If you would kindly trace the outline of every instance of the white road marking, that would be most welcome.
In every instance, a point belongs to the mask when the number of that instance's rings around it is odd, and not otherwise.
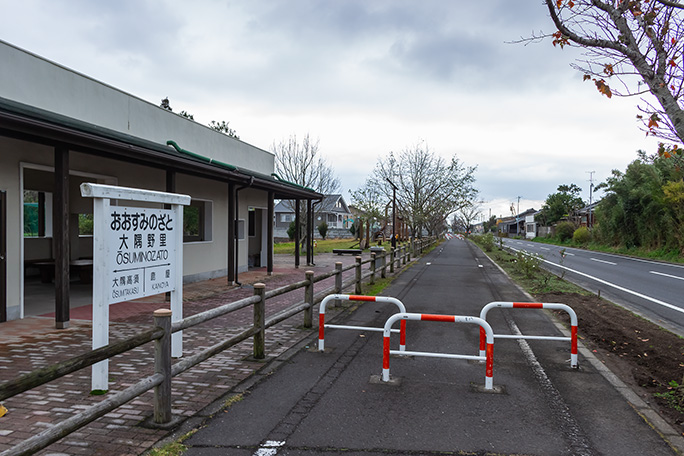
[[[267,441],[261,445],[259,449],[255,452],[253,456],[275,456],[277,453],[279,448],[285,445],[285,441]]]
[[[540,247],[541,250],[550,250],[550,248],[544,247]]]
[[[620,286],[596,277],[590,275],[553,262],[545,259],[543,259],[544,262],[585,277],[595,281],[641,298],[670,309],[684,314],[684,308],[681,308],[674,305],[657,299],[632,290]]]
[[[617,263],[607,261],[594,258],[590,258],[591,262],[592,261],[598,262],[611,265],[617,265]]]
[[[655,271],[649,271],[650,273],[675,279],[684,280],[684,277],[681,277],[663,273]]]

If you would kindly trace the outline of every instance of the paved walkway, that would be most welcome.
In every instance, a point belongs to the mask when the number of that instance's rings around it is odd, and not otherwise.
[[[63,330],[54,329],[54,316],[48,314],[0,324],[0,383],[28,372],[89,351],[91,346],[91,305],[72,309],[70,327]],[[3,403],[9,411],[0,421],[0,452],[28,438],[102,400],[102,396],[90,396],[90,367],[9,399]],[[140,455],[167,435],[167,431],[144,428],[139,424],[153,413],[152,392],[148,392],[50,446],[38,455]],[[172,384],[174,416],[190,417],[263,367],[263,363],[247,359],[253,349],[250,339],[175,377]],[[294,257],[287,255],[277,255],[273,275],[267,276],[264,268],[239,274],[242,287],[228,286],[224,278],[184,285],[184,315],[191,315],[254,294],[249,284],[264,282],[269,290],[304,279],[305,270],[314,270],[317,275],[334,270],[334,262],[341,261],[345,266],[354,262],[354,256],[321,254],[315,257],[316,266],[301,265],[299,269],[294,268]],[[246,308],[184,331],[184,355],[191,355],[245,329],[252,322],[252,308]],[[152,298],[110,306],[110,342],[132,336],[151,325],[153,310],[170,307],[168,303]],[[153,348],[151,343],[109,360],[110,392],[118,392],[153,372]],[[266,357],[276,357],[312,333],[300,328],[303,315],[299,314],[266,331]],[[302,288],[266,302],[267,317],[304,298]],[[316,292],[334,285],[334,277],[315,284]],[[345,273],[345,280],[354,275],[352,270]]]

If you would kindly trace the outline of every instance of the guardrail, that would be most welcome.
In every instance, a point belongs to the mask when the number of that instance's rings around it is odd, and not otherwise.
[[[374,296],[352,295],[333,294],[325,297],[320,305],[319,312],[319,333],[318,350],[324,353],[325,347],[325,328],[383,332],[383,328],[346,325],[325,324],[325,311],[327,303],[333,300],[360,301],[369,302],[388,303],[395,304],[399,309],[399,313],[406,313],[405,305],[401,301],[394,297]],[[400,329],[390,331],[400,333],[400,351],[405,350],[405,331],[406,323],[402,320],[400,325]]]
[[[172,427],[171,378],[223,351],[253,336],[253,356],[257,359],[265,358],[265,329],[302,312],[305,328],[312,328],[313,307],[332,291],[339,294],[344,289],[354,286],[357,294],[361,294],[361,282],[375,274],[373,258],[365,261],[357,257],[355,263],[346,267],[337,262],[334,270],[315,277],[313,271],[306,271],[304,280],[266,292],[264,284],[254,284],[254,295],[185,318],[171,324],[171,312],[166,308],[154,312],[154,326],[133,337],[101,347],[84,354],[41,369],[36,370],[0,385],[0,401],[7,399],[101,361],[123,353],[150,342],[155,341],[155,373],[138,381],[129,387],[104,399],[97,404],[2,452],[0,456],[13,456],[33,454],[131,400],[154,388],[154,423],[160,427]],[[254,306],[254,322],[253,326],[172,365],[170,338],[172,333],[186,329],[249,306]],[[265,319],[265,301],[269,299],[304,287],[304,300]],[[314,284],[335,275],[335,282],[333,289],[314,294]],[[420,251],[436,242],[434,238],[414,243],[420,246]],[[354,277],[343,281],[342,273],[355,269]],[[362,265],[370,263],[372,267],[366,274],[362,273]]]
[[[390,382],[390,355],[414,356],[433,357],[481,361],[485,361],[486,365],[485,382],[485,390],[493,390],[493,351],[494,335],[491,326],[483,319],[477,317],[467,316],[444,315],[409,313],[399,313],[390,317],[384,325],[383,334],[383,359],[382,382]],[[410,320],[463,323],[470,324],[477,324],[485,333],[486,347],[484,355],[479,356],[431,352],[399,351],[390,349],[390,340],[391,328],[398,319],[403,321]]]
[[[571,368],[578,368],[577,324],[578,326],[578,320],[576,314],[572,308],[567,305],[559,303],[540,303],[518,302],[491,302],[483,307],[480,313],[480,318],[486,321],[487,313],[493,308],[555,309],[564,310],[569,314],[571,321],[571,337],[548,336],[504,334],[495,334],[493,338],[508,339],[548,340],[563,341],[571,341]],[[483,355],[485,348],[485,335],[481,328],[480,333],[480,355]]]

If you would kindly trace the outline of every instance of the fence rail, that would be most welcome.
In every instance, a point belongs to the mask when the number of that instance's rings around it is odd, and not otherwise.
[[[264,358],[264,330],[300,313],[304,313],[304,328],[312,328],[311,315],[314,307],[329,294],[330,288],[314,294],[314,284],[334,276],[336,280],[334,291],[338,293],[351,286],[360,294],[361,282],[375,274],[375,254],[370,259],[363,261],[358,256],[354,264],[343,268],[338,262],[334,270],[315,277],[313,272],[307,271],[305,280],[265,292],[263,284],[255,284],[255,295],[202,312],[171,323],[171,312],[164,309],[155,312],[155,326],[137,335],[47,367],[36,370],[0,385],[0,401],[4,400],[104,360],[123,353],[150,342],[155,341],[155,373],[142,379],[133,385],[104,399],[97,404],[2,452],[0,456],[30,455],[44,448],[137,397],[154,387],[154,422],[161,427],[167,427],[172,420],[171,407],[171,378],[253,336],[255,358]],[[172,333],[186,329],[250,306],[254,307],[254,325],[193,355],[182,359],[172,365],[170,337]],[[302,288],[306,289],[303,300],[266,319],[265,314],[265,301]],[[437,242],[435,238],[412,241],[410,248],[414,257]],[[389,252],[391,259],[397,262],[410,260],[409,245],[404,245]],[[355,275],[351,280],[343,281],[342,274],[355,268]],[[386,253],[380,256],[383,260],[382,275],[386,274]],[[371,263],[369,272],[363,273],[362,266]]]

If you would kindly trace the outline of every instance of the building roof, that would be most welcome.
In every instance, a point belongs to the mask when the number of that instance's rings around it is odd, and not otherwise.
[[[320,199],[322,195],[314,191],[283,180],[273,175],[268,175],[218,162],[214,162],[198,153],[187,151],[176,145],[169,137],[169,144],[161,144],[112,130],[0,97],[0,135],[11,137],[56,147],[65,147],[71,150],[123,160],[139,164],[162,168],[213,179],[231,181],[261,189],[274,191],[274,198]]]

